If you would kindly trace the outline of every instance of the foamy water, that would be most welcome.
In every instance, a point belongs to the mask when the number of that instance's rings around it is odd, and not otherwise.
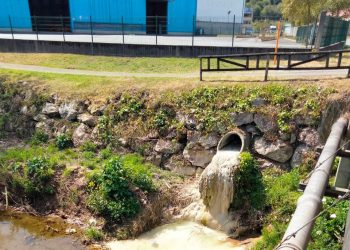
[[[107,244],[112,250],[190,250],[241,250],[248,249],[246,245],[242,245],[241,241],[232,240],[224,233],[213,230],[199,224],[192,222],[184,221],[186,222],[180,222],[164,225],[156,228],[142,235],[138,238],[134,240],[118,241],[111,242]]]

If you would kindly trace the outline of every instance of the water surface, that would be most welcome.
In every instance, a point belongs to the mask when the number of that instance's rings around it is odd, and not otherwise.
[[[57,218],[45,218],[30,216],[22,214],[17,214],[0,212],[0,249],[3,250],[71,250],[80,250],[85,249],[77,237],[64,235],[67,227],[64,223]]]

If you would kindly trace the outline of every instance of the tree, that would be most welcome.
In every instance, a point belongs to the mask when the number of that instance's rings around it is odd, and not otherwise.
[[[326,0],[284,0],[282,1],[281,10],[283,15],[285,19],[287,19],[293,23],[294,25],[298,25],[309,24],[317,20],[319,14],[322,8],[322,3]]]
[[[298,25],[309,24],[315,21],[318,17],[321,11],[329,11],[336,15],[339,15],[340,10],[349,9],[350,5],[350,0],[282,0],[281,10],[283,15],[285,19],[287,19],[293,23],[293,24]]]

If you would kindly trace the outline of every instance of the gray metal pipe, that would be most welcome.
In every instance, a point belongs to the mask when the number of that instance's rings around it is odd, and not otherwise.
[[[280,250],[305,250],[310,239],[311,232],[315,221],[310,221],[321,211],[322,201],[329,179],[329,177],[334,160],[342,138],[348,125],[348,120],[344,118],[339,118],[333,126],[330,134],[320,156],[316,165],[317,168],[310,178],[304,193],[298,200],[297,207],[283,238],[282,243],[277,249]],[[288,236],[293,235],[292,238]],[[305,226],[309,221],[309,224]]]
[[[350,250],[350,209],[348,212],[346,227],[345,234],[344,233],[343,248],[341,249],[346,250]]]

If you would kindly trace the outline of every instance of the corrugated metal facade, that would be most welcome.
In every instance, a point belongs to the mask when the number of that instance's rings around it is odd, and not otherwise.
[[[0,27],[3,28],[10,28],[10,16],[12,25],[15,29],[31,29],[32,25],[30,15],[28,0],[1,0],[0,17]]]
[[[146,0],[69,0],[69,5],[71,21],[71,30],[75,31],[79,29],[87,29],[90,22],[90,17],[95,25],[94,28],[99,29],[112,29],[117,30],[121,24],[123,19],[123,23],[129,27],[133,27],[142,32],[146,32]],[[190,33],[194,31],[194,24],[193,19],[196,18],[197,6],[197,0],[170,0],[167,9],[168,14],[167,19],[167,28],[166,32],[171,33]],[[13,28],[31,29],[32,25],[30,15],[30,8],[27,0],[1,0],[3,6],[0,10],[0,28],[10,27],[9,16],[11,16]],[[100,24],[109,24],[104,26]]]

